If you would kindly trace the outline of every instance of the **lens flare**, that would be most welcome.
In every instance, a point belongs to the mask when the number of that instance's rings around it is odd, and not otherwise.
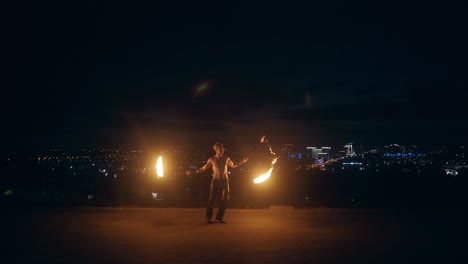
[[[197,84],[193,89],[193,97],[200,97],[209,93],[210,89],[214,86],[215,82],[210,80],[206,80]]]

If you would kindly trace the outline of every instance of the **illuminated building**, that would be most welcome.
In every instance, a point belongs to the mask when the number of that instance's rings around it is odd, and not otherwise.
[[[312,159],[328,159],[330,155],[331,149],[331,147],[320,147],[322,148],[314,147],[307,147],[307,149],[311,151],[311,155]]]
[[[354,156],[355,154],[353,150],[352,142],[349,143],[343,147],[347,149],[346,154],[348,156]]]

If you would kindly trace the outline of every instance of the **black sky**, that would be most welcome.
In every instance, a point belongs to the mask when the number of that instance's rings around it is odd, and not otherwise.
[[[266,132],[278,142],[338,144],[351,140],[367,144],[382,143],[466,143],[467,64],[466,7],[462,2],[450,2],[358,3],[351,1],[301,4],[265,2],[256,4],[226,3],[202,4],[197,1],[190,2],[138,4],[133,1],[74,2],[64,1],[8,2],[1,11],[2,43],[2,111],[3,143],[6,149],[77,148],[95,146],[151,148],[157,146],[193,144],[223,140],[237,143],[251,140]],[[209,80],[211,85],[204,93],[194,97],[195,88]]]

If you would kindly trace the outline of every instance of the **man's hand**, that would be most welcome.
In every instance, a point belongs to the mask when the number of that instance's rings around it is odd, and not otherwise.
[[[244,159],[240,162],[236,165],[239,166],[247,162],[248,160],[248,158],[244,157]]]
[[[186,172],[187,176],[191,176],[192,175],[192,171],[188,170]]]

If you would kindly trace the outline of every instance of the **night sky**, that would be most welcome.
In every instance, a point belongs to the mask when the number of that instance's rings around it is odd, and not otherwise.
[[[358,4],[354,1],[296,4],[290,1],[241,4],[237,1],[202,4],[197,1],[144,5],[131,1],[76,1],[11,1],[1,7],[2,123],[2,143],[4,151],[33,150],[55,148],[124,147],[144,149],[197,146],[220,140],[232,145],[254,143],[266,132],[271,143],[342,144],[352,141],[357,144],[408,143],[422,144],[441,143],[466,143],[468,131],[466,119],[468,97],[467,88],[467,9],[462,2],[437,1],[376,3],[372,1]]]

